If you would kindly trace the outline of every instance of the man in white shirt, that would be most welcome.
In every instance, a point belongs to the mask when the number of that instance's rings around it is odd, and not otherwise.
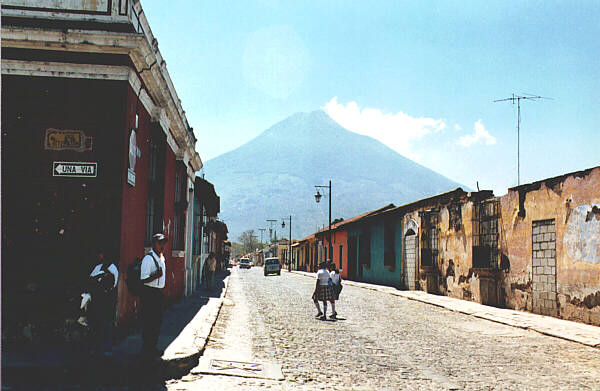
[[[160,232],[152,236],[152,250],[142,260],[140,272],[140,279],[144,285],[140,294],[142,326],[143,330],[142,336],[143,344],[141,352],[142,356],[150,358],[158,357],[162,356],[163,352],[157,349],[156,345],[159,337],[162,320],[164,299],[162,290],[165,286],[166,266],[165,259],[163,254],[167,241],[167,237]]]

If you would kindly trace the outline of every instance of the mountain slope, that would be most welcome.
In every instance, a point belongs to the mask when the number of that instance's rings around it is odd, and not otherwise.
[[[460,185],[439,174],[404,157],[378,141],[346,130],[334,121],[321,110],[310,113],[298,113],[276,124],[251,141],[236,149],[205,162],[206,179],[212,182],[221,197],[221,218],[229,225],[230,239],[236,240],[240,233],[248,229],[269,228],[265,219],[278,219],[278,238],[289,236],[288,227],[281,229],[281,219],[291,214],[293,221],[293,238],[299,238],[328,223],[328,201],[325,196],[318,205],[314,201],[315,185],[327,185],[328,181],[332,180],[332,219],[340,217],[345,219],[390,203],[398,205],[453,189]]]

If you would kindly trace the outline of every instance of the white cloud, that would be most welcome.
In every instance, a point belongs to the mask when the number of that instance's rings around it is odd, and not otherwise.
[[[480,142],[486,145],[492,145],[496,143],[496,138],[489,133],[485,128],[483,124],[481,118],[478,121],[474,123],[474,134],[459,137],[458,144],[462,146],[467,147]]]
[[[444,120],[424,117],[412,117],[404,112],[392,113],[384,113],[380,110],[375,108],[360,108],[356,102],[338,103],[337,97],[333,97],[323,108],[329,116],[345,128],[354,132],[372,137],[385,144],[396,151],[414,160],[419,160],[417,155],[411,150],[410,145],[411,140],[419,139],[429,134],[444,130],[447,126]]]
[[[454,127],[454,129],[458,131],[462,130],[462,128],[459,124],[455,124]]]

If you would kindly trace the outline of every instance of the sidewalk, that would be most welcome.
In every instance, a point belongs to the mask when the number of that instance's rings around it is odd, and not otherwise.
[[[140,365],[139,354],[142,342],[141,332],[137,331],[117,343],[113,348],[113,356],[109,358],[90,358],[85,350],[80,347],[52,345],[30,346],[14,350],[2,348],[2,372],[3,384],[18,384],[24,382],[75,382],[81,380],[94,383],[103,381],[109,373],[108,381],[112,383],[128,382],[137,373],[148,372],[148,367]],[[229,283],[229,270],[216,275],[212,290],[200,288],[190,296],[183,298],[166,309],[157,346],[165,352],[161,359],[157,361],[157,367],[151,369],[154,378],[170,378],[179,376],[195,366],[204,349],[213,326],[218,316]]]
[[[354,286],[394,295],[444,308],[451,311],[457,312],[519,328],[531,330],[547,335],[583,344],[591,347],[600,348],[600,327],[531,313],[488,306],[473,302],[445,296],[434,295],[421,291],[403,291],[390,287],[366,283],[344,280],[343,285]],[[314,278],[316,273],[311,273],[299,271],[291,271],[294,273]]]

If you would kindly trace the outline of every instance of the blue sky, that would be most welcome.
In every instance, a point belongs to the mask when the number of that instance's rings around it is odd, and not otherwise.
[[[342,125],[355,132],[370,135],[404,155],[466,186],[493,189],[498,196],[504,194],[507,187],[516,185],[516,106],[494,100],[525,92],[554,99],[521,102],[521,184],[600,165],[600,2],[596,1],[478,1],[343,1],[339,0],[295,1],[263,0],[183,1],[141,0],[189,120],[198,138],[197,150],[205,161],[242,145],[273,124],[297,112],[323,109]],[[217,173],[206,173],[208,179]]]

